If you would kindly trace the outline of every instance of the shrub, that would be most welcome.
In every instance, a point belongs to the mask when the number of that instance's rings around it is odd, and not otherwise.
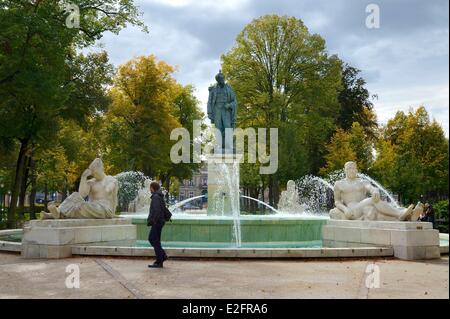
[[[448,200],[444,200],[436,203],[433,206],[435,213],[435,217],[439,219],[443,219],[447,221],[448,223],[449,217],[449,202]]]
[[[439,232],[448,233],[449,229],[449,202],[448,200],[444,200],[438,202],[434,204],[433,205],[436,220],[439,220],[438,225]]]

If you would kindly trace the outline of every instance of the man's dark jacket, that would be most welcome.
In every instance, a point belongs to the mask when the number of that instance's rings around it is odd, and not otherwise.
[[[165,222],[164,216],[163,205],[165,205],[164,200],[164,196],[161,191],[157,190],[159,191],[154,192],[151,197],[151,203],[149,215],[147,219],[147,224],[148,226],[159,225],[163,225]]]

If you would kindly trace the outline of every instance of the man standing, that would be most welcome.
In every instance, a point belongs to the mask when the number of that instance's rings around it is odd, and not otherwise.
[[[163,262],[168,259],[167,255],[161,245],[161,236],[163,227],[165,223],[164,212],[165,203],[164,200],[164,196],[160,190],[160,186],[157,182],[153,182],[150,184],[151,198],[151,202],[149,214],[147,221],[147,225],[152,227],[151,228],[149,236],[149,241],[155,251],[156,261],[152,264],[147,267],[152,268],[163,268]]]
[[[236,124],[236,117],[237,103],[235,94],[231,86],[225,83],[225,78],[222,72],[220,71],[215,77],[217,84],[209,88],[209,96],[207,106],[208,117],[218,130],[220,131],[222,140],[222,148],[232,150],[232,145],[225,145],[225,128],[235,128]]]

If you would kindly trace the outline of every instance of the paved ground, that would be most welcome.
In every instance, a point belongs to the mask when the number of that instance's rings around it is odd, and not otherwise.
[[[449,299],[449,260],[447,256],[439,260],[422,262],[409,262],[392,259],[338,260],[283,260],[169,260],[163,269],[147,269],[148,259],[89,257],[80,257],[61,260],[26,260],[15,254],[0,253],[0,298],[444,298]],[[80,289],[66,289],[66,267],[71,264],[79,265],[80,272]],[[372,264],[379,270],[380,288],[368,289],[366,283],[367,279],[366,268]],[[376,277],[376,271],[371,277]]]

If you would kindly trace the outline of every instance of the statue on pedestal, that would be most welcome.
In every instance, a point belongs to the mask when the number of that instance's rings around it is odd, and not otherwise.
[[[115,212],[118,202],[117,196],[118,190],[118,181],[112,176],[105,175],[102,159],[96,158],[82,174],[78,192],[74,192],[61,203],[58,208],[54,203],[48,206],[49,213],[41,212],[41,219],[103,219],[115,217]],[[87,179],[90,175],[94,178]],[[84,200],[88,195],[88,201]]]
[[[135,199],[129,204],[128,211],[131,212],[135,212],[148,211],[150,207],[151,203],[151,198],[150,185],[152,181],[150,179],[146,179],[144,183],[144,187],[139,190],[137,195]]]
[[[231,150],[233,149],[232,145],[225,145],[225,128],[235,128],[236,126],[237,103],[235,93],[229,84],[225,83],[225,78],[222,72],[220,71],[215,77],[217,84],[209,88],[209,94],[207,106],[208,117],[218,130],[220,131],[222,140],[222,148],[225,149]]]
[[[358,172],[356,162],[346,162],[344,169],[346,178],[335,183],[334,188],[335,209],[330,210],[330,219],[353,220],[412,221],[416,221],[420,213],[422,207],[420,203],[415,207],[411,205],[407,208],[399,207],[395,207],[389,203],[381,199],[379,190],[371,185],[368,181],[358,178]],[[371,197],[366,196],[370,193]]]
[[[305,208],[300,204],[299,199],[299,195],[294,181],[290,179],[287,183],[287,189],[281,193],[280,199],[278,205],[278,209],[280,212],[295,213],[301,213],[305,211]]]

